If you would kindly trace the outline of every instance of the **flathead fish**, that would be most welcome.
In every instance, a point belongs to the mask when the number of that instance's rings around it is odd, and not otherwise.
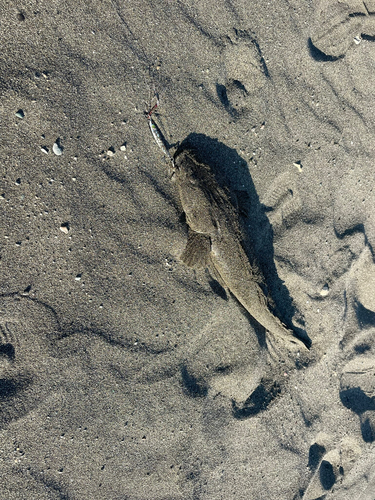
[[[181,258],[184,263],[191,267],[203,268],[207,267],[213,276],[231,292],[254,319],[268,331],[272,336],[305,349],[305,345],[272,312],[262,287],[265,282],[264,277],[259,267],[255,262],[251,262],[244,249],[243,238],[241,234],[238,212],[231,200],[229,192],[224,188],[220,186],[210,166],[198,161],[196,155],[192,149],[179,149],[174,156],[174,172],[173,179],[178,187],[179,195],[189,229],[189,234],[187,244]]]

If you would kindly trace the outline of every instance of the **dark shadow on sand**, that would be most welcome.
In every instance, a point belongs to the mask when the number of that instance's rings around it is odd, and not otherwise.
[[[271,297],[275,313],[295,334],[307,347],[311,347],[311,340],[303,329],[295,327],[292,323],[292,319],[296,311],[292,304],[292,300],[284,283],[278,276],[274,261],[273,238],[273,231],[265,212],[265,208],[261,204],[249,172],[248,164],[238,154],[235,149],[230,148],[222,143],[203,134],[192,133],[180,144],[180,149],[189,148],[194,148],[198,160],[211,166],[219,184],[228,188],[235,205],[237,203],[244,235],[244,245],[250,261],[256,261],[263,272],[267,285],[265,293]],[[261,346],[264,341],[264,332],[259,339]]]
[[[367,328],[375,326],[375,313],[372,311],[364,307],[360,302],[356,301],[355,302],[354,306],[355,308],[355,312],[358,320],[359,326],[360,324],[362,328]]]
[[[361,421],[361,429],[362,437],[365,442],[373,442],[375,439],[375,431],[372,424],[369,419],[361,415],[366,412],[375,410],[375,397],[370,397],[359,387],[354,387],[340,391],[340,399],[343,405],[351,410],[359,416]]]
[[[341,59],[345,56],[339,56],[337,57],[328,55],[323,52],[316,47],[314,45],[311,39],[312,38],[309,38],[307,44],[308,42],[308,46],[310,53],[311,57],[315,60],[319,62],[323,62],[334,61]]]
[[[375,410],[375,398],[367,396],[358,386],[354,388],[347,389],[340,391],[340,399],[342,403],[345,407],[350,409],[354,412],[359,415],[369,410]]]
[[[232,414],[235,419],[242,420],[254,416],[267,409],[270,404],[281,392],[281,387],[276,381],[264,381],[256,388],[243,405],[239,406],[236,402],[232,400]]]
[[[181,367],[181,375],[183,388],[185,393],[189,396],[194,398],[201,397],[206,397],[208,392],[208,388],[204,382],[198,380],[190,373],[185,365]]]

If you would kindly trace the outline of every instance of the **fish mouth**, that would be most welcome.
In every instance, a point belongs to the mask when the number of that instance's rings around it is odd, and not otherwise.
[[[199,164],[196,158],[196,153],[194,149],[185,147],[179,147],[173,157],[174,174],[175,180],[178,176],[181,180],[184,178],[189,176],[190,170],[194,171]]]

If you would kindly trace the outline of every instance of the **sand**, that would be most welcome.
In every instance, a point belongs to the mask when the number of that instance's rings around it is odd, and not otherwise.
[[[375,488],[375,311],[374,118],[375,2],[354,0],[202,1],[105,0],[101,1],[32,0],[19,3],[1,0],[0,241],[0,498],[4,500],[214,500],[221,499],[274,500],[373,500]],[[161,101],[155,117],[171,148],[188,138],[230,179],[230,189],[243,194],[245,230],[258,258],[282,320],[312,341],[308,354],[291,368],[281,355],[272,377],[263,334],[234,299],[204,270],[188,269],[179,258],[187,241],[187,226],[165,157],[152,138],[143,110],[156,89]]]

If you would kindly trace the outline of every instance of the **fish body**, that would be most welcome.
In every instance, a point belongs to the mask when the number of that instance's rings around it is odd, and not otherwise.
[[[272,312],[268,306],[268,302],[262,287],[265,283],[263,275],[255,262],[251,263],[244,249],[237,210],[233,204],[226,189],[221,187],[217,181],[211,167],[197,160],[193,150],[185,149],[176,152],[174,159],[174,179],[177,185],[181,202],[189,228],[189,238],[185,249],[181,257],[186,264],[192,267],[208,267],[211,272],[237,299],[254,319],[266,329],[274,337],[299,345],[304,348],[304,344],[295,337],[293,331],[287,328]]]
[[[155,112],[159,105],[159,99],[157,94],[155,94],[156,99],[156,103],[150,107],[148,111],[145,113],[149,123],[149,127],[152,135],[156,143],[162,151],[167,158],[173,163],[174,162],[173,158],[169,152],[166,141],[161,131],[155,122],[152,117],[153,113]]]
[[[156,124],[152,118],[150,114],[148,117],[149,125],[150,129],[155,141],[159,147],[171,162],[173,163],[173,159],[168,150],[166,146],[166,142],[164,137],[158,126]]]

